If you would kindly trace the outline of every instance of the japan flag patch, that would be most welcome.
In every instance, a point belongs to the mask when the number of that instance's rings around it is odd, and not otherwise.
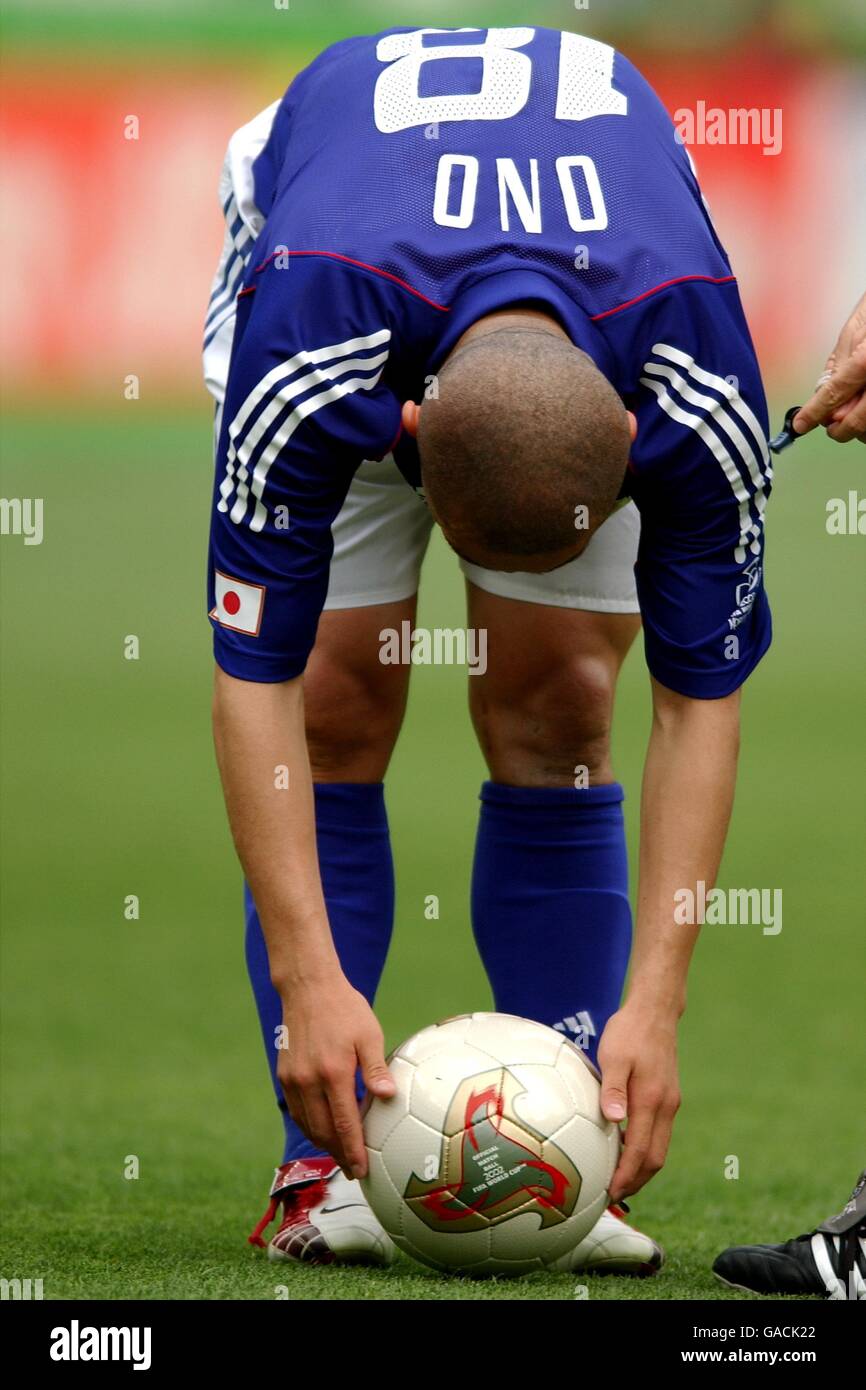
[[[215,605],[208,616],[225,628],[256,637],[260,629],[266,591],[265,587],[239,580],[215,570]]]

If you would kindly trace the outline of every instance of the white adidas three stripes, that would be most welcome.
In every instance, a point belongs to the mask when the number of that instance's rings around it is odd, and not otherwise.
[[[270,467],[302,421],[331,402],[357,391],[373,389],[378,383],[389,354],[387,350],[368,357],[355,355],[366,349],[382,347],[390,343],[391,331],[383,328],[375,333],[313,350],[302,350],[270,370],[247,396],[229,425],[225,475],[220,487],[219,511],[228,512],[232,522],[239,525],[247,515],[251,492],[256,503],[249,523],[251,531],[261,532],[267,518],[267,509],[262,499]],[[325,387],[296,405],[277,428],[277,422],[291,402],[316,387]],[[372,375],[356,375],[340,381],[348,372],[372,372]],[[266,400],[265,406],[250,426],[253,413]],[[251,457],[260,449],[258,456],[250,474]],[[236,497],[229,511],[232,492]]]
[[[669,344],[655,343],[652,349],[653,356],[644,365],[641,383],[655,393],[662,409],[676,422],[692,429],[699,435],[721,467],[739,505],[740,531],[735,553],[736,563],[745,563],[747,548],[758,555],[768,488],[773,476],[766,440],[759,422],[733,382],[700,367],[693,357]],[[701,388],[708,388],[718,394],[711,395]]]

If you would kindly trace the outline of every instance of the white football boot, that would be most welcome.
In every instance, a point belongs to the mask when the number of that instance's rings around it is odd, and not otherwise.
[[[358,1181],[347,1179],[331,1159],[301,1159],[277,1167],[267,1212],[249,1238],[250,1243],[265,1248],[262,1232],[276,1218],[279,1207],[284,1208],[279,1229],[267,1245],[268,1258],[273,1261],[294,1260],[309,1264],[328,1264],[332,1263],[390,1265],[396,1257],[396,1248],[370,1209]]]
[[[658,1243],[626,1223],[625,1218],[628,1208],[618,1204],[611,1204],[603,1213],[589,1233],[574,1249],[554,1263],[551,1268],[558,1272],[581,1272],[646,1277],[656,1274],[663,1266],[664,1252]]]

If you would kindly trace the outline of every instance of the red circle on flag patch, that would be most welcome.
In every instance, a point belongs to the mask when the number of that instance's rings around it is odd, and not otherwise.
[[[238,594],[233,591],[228,591],[223,597],[222,604],[226,612],[230,615],[236,615],[239,611],[241,606],[241,602]]]

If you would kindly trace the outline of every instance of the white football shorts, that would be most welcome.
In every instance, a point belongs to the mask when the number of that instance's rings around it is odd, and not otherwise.
[[[423,560],[434,523],[424,500],[409,486],[390,455],[381,462],[364,461],[356,474],[332,531],[335,543],[325,610],[368,606],[405,599],[416,593]],[[639,611],[633,570],[639,535],[639,513],[630,501],[608,517],[579,558],[547,574],[511,573],[487,570],[459,558],[462,573],[477,587],[497,596],[551,606],[614,613],[635,613]]]

